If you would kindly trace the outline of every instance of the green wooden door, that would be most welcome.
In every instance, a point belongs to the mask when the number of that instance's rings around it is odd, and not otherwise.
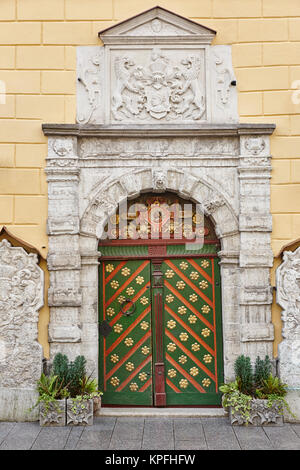
[[[220,278],[219,267],[217,258],[208,258],[164,260],[162,268],[164,275],[164,340],[166,399],[166,405],[216,405],[221,403],[221,397],[218,388],[223,378],[222,339],[221,321]]]
[[[101,286],[99,299],[100,321],[100,355],[99,368],[100,386],[104,393],[103,398],[103,404],[142,405],[152,405],[153,401],[152,384],[152,348],[150,268],[150,261],[138,260],[108,262],[101,263]]]

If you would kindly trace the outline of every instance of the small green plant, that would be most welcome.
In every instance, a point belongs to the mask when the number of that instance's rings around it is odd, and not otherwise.
[[[247,395],[252,394],[253,388],[253,374],[251,362],[249,357],[241,355],[236,359],[234,366],[235,375],[238,386],[240,392]]]
[[[86,364],[86,359],[82,356],[77,356],[73,362],[69,361],[66,355],[59,353],[55,355],[53,362],[53,374],[58,376],[61,381],[68,384],[68,389],[69,393],[72,398],[77,396],[81,394],[81,389],[82,387],[81,382],[84,378],[86,376],[86,372],[85,368]]]
[[[64,384],[63,380],[60,380],[58,376],[54,375],[46,376],[43,372],[37,384],[37,389],[39,396],[37,401],[33,407],[29,410],[30,412],[37,406],[41,403],[43,403],[44,413],[42,414],[46,415],[50,408],[52,402],[58,412],[60,407],[56,404],[56,400],[60,400],[68,397],[69,393],[67,388]]]
[[[104,394],[102,392],[98,390],[98,384],[96,379],[92,379],[91,376],[84,376],[80,381],[81,388],[80,393],[81,396],[84,396],[88,398],[86,399],[97,397],[99,397]]]
[[[267,380],[271,373],[272,368],[272,364],[269,358],[269,356],[266,356],[265,359],[262,359],[258,356],[255,363],[254,375],[253,379],[255,388],[261,387],[262,386],[264,381]]]
[[[250,418],[251,403],[252,397],[249,395],[242,393],[239,389],[239,385],[237,381],[235,381],[223,385],[219,387],[220,390],[223,394],[223,405],[225,408],[230,407],[232,408],[232,414],[240,414],[247,424]]]
[[[283,397],[287,394],[287,384],[283,383],[279,378],[275,376],[275,377],[270,373],[266,378],[262,380],[260,385],[255,391],[258,398],[266,399],[270,396],[274,396]]]

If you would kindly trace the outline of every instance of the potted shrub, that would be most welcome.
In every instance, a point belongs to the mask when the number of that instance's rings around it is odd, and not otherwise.
[[[74,362],[70,362],[65,354],[58,353],[55,357],[53,363],[53,373],[59,377],[64,382],[68,383],[68,391],[69,393],[67,401],[66,418],[66,425],[93,425],[94,401],[99,405],[99,400],[102,394],[98,389],[97,383],[96,379],[92,379],[86,375],[86,359],[82,356],[77,356]]]
[[[38,405],[40,406],[40,426],[66,426],[66,399],[69,394],[67,388],[59,378],[58,376],[54,375],[46,376],[43,372],[37,384],[37,389],[39,396],[37,401],[33,408],[30,409],[30,411]]]
[[[275,426],[283,424],[283,412],[284,408],[293,415],[284,397],[287,392],[287,385],[282,383],[280,379],[272,374],[272,363],[267,355],[264,360],[257,357],[255,364],[254,373],[249,356],[240,355],[236,360],[234,365],[235,375],[235,381],[221,386],[219,391],[223,392],[222,403],[224,408],[228,409],[231,425]]]

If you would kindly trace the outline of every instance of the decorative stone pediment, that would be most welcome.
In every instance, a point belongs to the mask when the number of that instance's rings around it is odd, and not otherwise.
[[[99,32],[99,36],[105,44],[157,44],[157,42],[165,42],[176,44],[210,44],[216,33],[215,31],[160,7],[155,7],[123,22]]]
[[[128,125],[142,126],[146,124],[173,125],[201,125],[205,123],[238,123],[236,81],[232,66],[231,46],[212,46],[211,42],[217,32],[158,6],[147,11],[100,32],[99,35],[105,47],[85,46],[78,48],[77,65],[77,122],[81,124]]]

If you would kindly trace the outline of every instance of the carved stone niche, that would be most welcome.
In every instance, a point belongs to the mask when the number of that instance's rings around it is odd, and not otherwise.
[[[300,247],[294,251],[285,251],[283,254],[283,262],[276,271],[277,291],[277,303],[283,308],[282,315],[282,322],[283,326],[282,333],[283,339],[279,346],[279,360],[280,376],[283,381],[288,384],[289,392],[288,397],[291,405],[299,421],[300,419]]]
[[[33,405],[36,398],[36,382],[40,377],[42,370],[42,361],[43,357],[42,348],[38,341],[38,311],[43,305],[44,280],[43,271],[38,265],[38,259],[36,254],[27,252],[21,247],[12,246],[8,240],[4,239],[0,242],[0,420],[29,420],[35,418],[26,412]]]
[[[143,13],[100,32],[99,36],[104,43],[104,47],[78,47],[77,64],[77,122],[81,124],[157,124],[179,125],[224,122],[238,122],[236,87],[236,81],[232,66],[230,46],[210,46],[216,31],[159,7],[155,7]]]

